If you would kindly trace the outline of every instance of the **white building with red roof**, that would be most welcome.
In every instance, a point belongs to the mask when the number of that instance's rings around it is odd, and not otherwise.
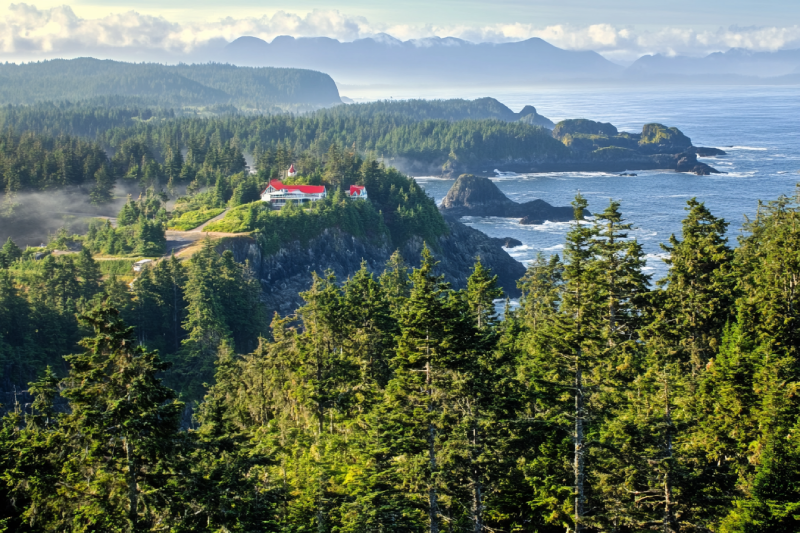
[[[365,187],[356,185],[351,185],[348,195],[350,199],[367,199],[367,191]]]
[[[291,163],[290,167],[287,172],[287,176],[289,177],[293,177],[297,175],[297,171],[296,171],[294,166]]]
[[[285,205],[287,201],[293,201],[299,203],[321,200],[326,197],[326,187],[321,185],[320,186],[310,185],[287,185],[278,180],[271,180],[267,186],[261,194],[262,201],[268,202],[277,207]]]

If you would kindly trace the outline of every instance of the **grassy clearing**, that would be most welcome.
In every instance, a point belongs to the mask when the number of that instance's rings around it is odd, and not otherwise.
[[[189,211],[174,219],[169,222],[168,229],[178,231],[188,231],[197,227],[222,213],[226,209],[222,208],[202,208],[197,210]]]
[[[235,233],[251,231],[255,220],[262,211],[269,211],[269,206],[261,202],[256,202],[251,204],[247,204],[233,208],[228,211],[223,219],[211,223],[204,228],[205,231],[214,232],[231,233]]]

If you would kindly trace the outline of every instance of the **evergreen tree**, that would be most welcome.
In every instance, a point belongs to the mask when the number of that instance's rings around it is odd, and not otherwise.
[[[682,241],[671,235],[668,245],[661,246],[670,256],[664,261],[670,266],[668,276],[656,284],[663,290],[654,292],[650,311],[654,315],[649,319],[651,334],[668,339],[681,346],[680,357],[692,362],[692,370],[696,375],[715,353],[718,346],[718,340],[727,321],[731,319],[734,299],[734,282],[730,274],[731,263],[733,256],[725,235],[728,224],[724,220],[714,217],[706,207],[695,199],[691,199],[686,209],[688,213],[682,224]]]
[[[440,447],[446,440],[449,431],[448,416],[441,410],[448,397],[452,369],[459,354],[454,344],[456,332],[448,319],[451,315],[447,305],[449,287],[432,271],[435,265],[430,249],[424,247],[421,266],[412,272],[410,294],[399,314],[400,333],[397,342],[396,354],[392,362],[393,376],[386,389],[386,437],[390,439],[394,454],[405,457],[397,464],[398,474],[415,494],[417,505],[426,510],[428,530],[432,533],[439,532],[442,512],[439,499],[443,486]]]
[[[91,203],[95,205],[100,205],[110,202],[113,198],[113,191],[115,183],[115,179],[113,175],[113,171],[109,165],[105,165],[100,167],[94,174],[95,186],[91,189],[90,194]]]
[[[132,531],[151,528],[165,520],[159,512],[168,496],[164,491],[172,475],[170,467],[171,455],[179,438],[179,423],[183,405],[176,401],[174,392],[163,386],[156,375],[170,367],[153,352],[147,352],[136,344],[133,329],[122,322],[117,311],[110,308],[98,308],[80,317],[83,325],[94,330],[95,336],[80,341],[85,352],[66,357],[71,366],[70,374],[63,382],[62,395],[69,401],[70,411],[59,423],[70,452],[61,466],[62,481],[58,483],[55,497],[62,508],[61,518],[50,527],[82,530],[92,528]]]
[[[560,486],[538,487],[543,502],[560,502],[551,519],[565,522],[577,532],[585,531],[587,525],[588,499],[591,493],[587,472],[590,445],[597,426],[592,425],[597,412],[598,387],[605,385],[604,365],[601,357],[601,328],[607,327],[607,321],[599,322],[601,305],[597,281],[598,272],[593,254],[597,232],[594,226],[581,221],[587,202],[579,194],[573,203],[576,221],[567,236],[564,254],[563,282],[560,286],[558,311],[549,316],[543,313],[548,307],[537,304],[544,322],[532,332],[529,342],[530,360],[526,365],[532,383],[537,389],[539,408],[546,423],[551,425],[562,435],[567,432],[572,442],[572,480]],[[545,473],[562,461],[554,456],[550,463],[541,461],[538,472],[532,471],[530,475],[538,477],[552,475]],[[571,486],[572,509],[564,498],[566,491],[564,485]],[[563,439],[556,449],[564,454]]]
[[[75,263],[76,269],[76,273],[80,281],[80,292],[83,299],[87,302],[91,301],[101,290],[102,276],[99,266],[88,249],[85,248],[81,250]]]
[[[736,253],[737,263],[740,267],[739,278],[741,319],[745,328],[754,335],[754,340],[766,349],[779,353],[794,354],[800,341],[800,317],[798,307],[797,277],[800,273],[800,263],[795,252],[800,244],[800,231],[798,224],[800,213],[797,202],[783,196],[776,201],[759,205],[757,217],[744,226],[749,235],[741,239],[741,244]]]
[[[10,237],[8,237],[7,241],[0,250],[0,254],[3,258],[6,264],[12,263],[22,257],[22,251]]]

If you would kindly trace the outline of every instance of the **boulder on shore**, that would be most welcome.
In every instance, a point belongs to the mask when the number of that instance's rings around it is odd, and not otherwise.
[[[514,218],[525,218],[538,221],[570,221],[574,219],[574,211],[572,207],[555,207],[544,201],[539,199],[524,203],[517,203],[507,198],[490,179],[469,174],[464,174],[459,177],[448,192],[439,209],[443,215],[452,217],[473,216],[490,216]],[[584,215],[590,214],[587,210]]]

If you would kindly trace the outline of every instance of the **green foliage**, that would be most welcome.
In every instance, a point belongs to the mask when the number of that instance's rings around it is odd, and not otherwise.
[[[179,216],[175,217],[170,220],[168,229],[180,231],[188,231],[197,227],[209,220],[221,214],[226,209],[222,208],[204,208],[191,211],[186,211]]]
[[[679,129],[674,127],[668,128],[662,124],[652,123],[643,126],[640,142],[642,144],[669,144],[681,146],[691,146],[691,140],[682,133]]]
[[[117,227],[113,226],[109,220],[102,220],[96,219],[90,222],[88,232],[83,241],[84,246],[95,253],[102,253],[110,255],[123,255],[134,254],[144,256],[157,256],[164,253],[166,242],[164,223],[166,219],[166,212],[162,205],[167,200],[163,195],[155,194],[152,189],[148,189],[145,196],[135,201],[129,197],[128,201],[121,210],[117,218]]]
[[[23,253],[10,236],[0,250],[0,268],[7,268],[22,257]]]
[[[132,259],[108,259],[98,260],[97,263],[100,273],[105,276],[109,276],[113,275],[118,276],[128,276],[133,275],[133,265],[139,258],[134,258]]]
[[[117,146],[128,139],[145,140],[162,153],[175,144],[188,147],[192,155],[202,151],[203,146],[225,145],[233,139],[241,150],[258,155],[259,160],[273,160],[268,173],[261,180],[284,177],[290,163],[294,162],[301,174],[312,174],[315,168],[298,157],[286,157],[290,152],[297,156],[306,149],[317,158],[327,152],[331,145],[355,147],[360,154],[371,153],[387,158],[405,158],[427,163],[441,165],[453,157],[459,160],[484,159],[563,157],[571,153],[566,147],[551,136],[549,130],[519,122],[506,122],[495,119],[453,121],[441,119],[418,120],[400,115],[374,114],[365,109],[362,116],[357,110],[346,112],[337,108],[306,115],[273,115],[253,117],[234,116],[215,119],[179,119],[167,125],[139,123],[131,127],[110,129],[98,136],[103,144]],[[186,165],[196,169],[203,165],[203,160],[187,154]]]
[[[606,137],[612,137],[618,134],[618,129],[611,124],[593,121],[586,119],[567,119],[556,124],[552,133],[553,137],[561,140],[568,135],[573,136],[577,134],[605,136]]]
[[[101,307],[81,316],[81,321],[95,333],[81,341],[84,352],[66,357],[71,367],[67,377],[59,381],[49,368],[29,389],[34,398],[29,412],[21,413],[20,406],[4,418],[0,435],[0,461],[3,465],[1,500],[9,520],[18,531],[148,531],[161,528],[177,531],[250,531],[270,525],[278,498],[262,481],[261,470],[268,461],[247,455],[246,440],[214,430],[216,413],[213,388],[202,414],[203,426],[197,434],[179,431],[184,405],[176,400],[176,393],[162,384],[158,376],[170,367],[154,352],[137,345],[132,328],[125,325],[114,308]],[[67,413],[56,413],[54,401],[59,393],[68,404]]]
[[[164,252],[166,241],[165,231],[161,222],[147,220],[144,216],[140,216],[137,222],[133,225],[115,228],[111,225],[110,221],[94,220],[90,223],[88,232],[84,241],[84,245],[93,252],[114,255],[161,256]]]
[[[296,241],[306,243],[331,228],[337,228],[356,237],[380,237],[387,232],[380,213],[376,212],[371,203],[350,200],[334,196],[303,206],[287,205],[278,211],[273,211],[268,204],[259,201],[230,209],[222,220],[211,223],[205,227],[205,231],[236,233],[256,231],[266,253],[275,253],[280,246]]]
[[[98,144],[62,135],[55,137],[37,135],[29,132],[18,135],[9,129],[0,134],[0,190],[7,194],[25,191],[36,191],[103,182],[103,186],[96,194],[97,201],[105,201],[108,190],[106,177],[101,174],[99,181],[97,175],[108,163],[106,154]]]

